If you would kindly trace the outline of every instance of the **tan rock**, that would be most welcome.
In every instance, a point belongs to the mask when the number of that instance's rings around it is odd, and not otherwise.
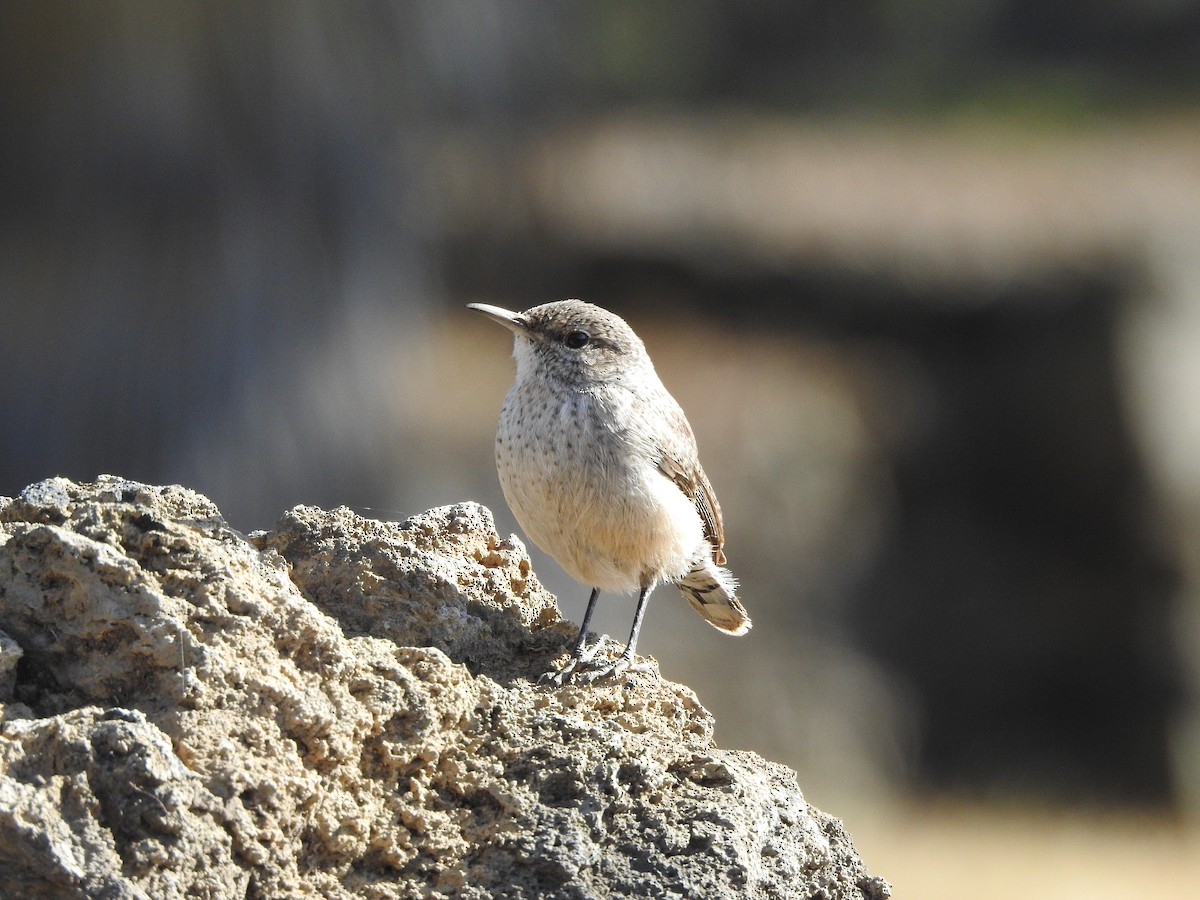
[[[7,896],[36,897],[774,897],[883,898],[887,883],[867,875],[839,822],[807,805],[790,770],[747,753],[714,747],[711,719],[690,690],[651,675],[626,686],[548,688],[533,682],[575,634],[538,582],[520,540],[498,536],[489,511],[473,502],[433,510],[398,524],[366,520],[345,509],[294,508],[272,530],[245,537],[229,527],[209,500],[180,486],[156,487],[105,477],[88,486],[53,478],[0,503],[0,860]]]

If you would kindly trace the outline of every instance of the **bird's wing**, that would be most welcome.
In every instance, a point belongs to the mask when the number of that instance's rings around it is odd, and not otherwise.
[[[726,561],[723,551],[724,533],[721,510],[713,489],[699,462],[693,433],[682,411],[675,406],[670,415],[667,428],[658,448],[658,469],[675,483],[693,503],[703,522],[704,536],[712,545],[714,562],[722,566]]]

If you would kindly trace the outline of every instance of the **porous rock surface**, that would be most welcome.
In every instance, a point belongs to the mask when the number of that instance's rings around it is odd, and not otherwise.
[[[541,687],[535,677],[565,651],[575,632],[536,580],[520,540],[498,536],[489,511],[473,502],[435,509],[399,524],[366,520],[345,509],[293,508],[272,531],[243,536],[228,526],[212,502],[190,490],[103,477],[92,485],[51,478],[0,502],[0,860],[4,897],[222,898],[337,897],[749,897],[884,898],[888,885],[868,875],[839,822],[807,805],[790,770],[749,753],[715,748],[710,717],[687,688],[644,674],[630,685]]]

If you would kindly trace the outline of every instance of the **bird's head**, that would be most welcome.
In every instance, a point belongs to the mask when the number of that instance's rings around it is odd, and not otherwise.
[[[480,303],[467,304],[470,308],[482,313],[512,331],[515,335],[514,356],[517,362],[517,380],[533,377],[560,382],[576,390],[595,385],[621,383],[636,384],[647,367],[652,368],[643,344],[630,327],[618,316],[592,304],[577,300],[562,300],[536,306],[520,313]]]

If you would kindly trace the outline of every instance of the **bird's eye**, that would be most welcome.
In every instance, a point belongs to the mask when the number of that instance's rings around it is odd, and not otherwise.
[[[590,335],[584,331],[576,330],[567,334],[564,340],[565,345],[569,348],[574,349],[581,349],[589,343],[590,339]]]

